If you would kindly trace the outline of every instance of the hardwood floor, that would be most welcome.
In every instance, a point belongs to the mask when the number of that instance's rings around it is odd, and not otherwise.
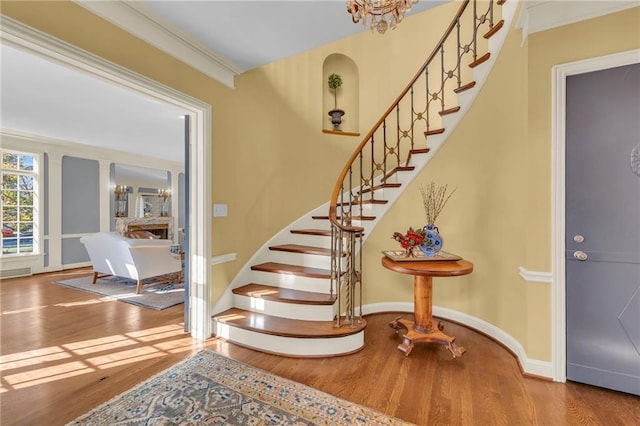
[[[457,336],[457,342],[468,350],[461,359],[454,360],[448,351],[437,345],[419,344],[407,358],[395,348],[400,339],[387,324],[401,314],[375,314],[367,317],[366,344],[362,351],[348,356],[312,359],[285,358],[258,352],[214,339],[203,342],[193,341],[182,329],[182,306],[155,311],[116,301],[105,301],[95,296],[53,284],[57,280],[72,276],[88,275],[92,272],[85,269],[4,280],[0,283],[1,323],[1,352],[0,422],[3,426],[16,425],[64,424],[204,347],[315,388],[420,425],[448,424],[457,425],[640,425],[640,397],[574,383],[561,384],[522,376],[514,357],[500,345],[480,334],[459,325],[446,322],[446,333]]]

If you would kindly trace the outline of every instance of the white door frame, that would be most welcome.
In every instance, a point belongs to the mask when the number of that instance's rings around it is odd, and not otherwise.
[[[566,141],[566,78],[571,75],[581,74],[640,62],[640,49],[623,52],[555,66],[552,69],[552,230],[552,281],[553,285],[551,299],[552,325],[552,374],[555,381],[566,382],[566,285],[565,252],[566,213],[565,209],[566,189],[565,175],[566,167],[565,159]]]
[[[8,17],[0,15],[0,39],[3,43],[29,52],[101,79],[110,83],[133,91],[154,99],[189,111],[191,124],[189,161],[190,197],[188,201],[190,208],[189,251],[190,249],[189,316],[192,337],[203,340],[212,336],[211,307],[210,259],[210,236],[211,198],[209,187],[211,180],[210,164],[211,116],[211,106],[201,101],[99,57]]]

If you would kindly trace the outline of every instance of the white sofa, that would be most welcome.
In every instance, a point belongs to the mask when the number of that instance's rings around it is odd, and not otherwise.
[[[129,278],[137,281],[136,293],[140,293],[143,279],[167,274],[177,273],[176,279],[181,280],[182,262],[178,256],[170,252],[172,240],[156,239],[132,239],[123,237],[114,233],[99,232],[95,234],[84,236],[80,240],[84,245],[89,255],[94,271],[93,283],[95,284],[98,277],[110,275]]]

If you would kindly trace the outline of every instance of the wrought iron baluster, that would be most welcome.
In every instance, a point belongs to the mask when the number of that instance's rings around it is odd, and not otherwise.
[[[427,65],[424,70],[425,76],[425,82],[426,98],[425,96],[426,104],[426,129],[428,132],[431,128],[430,116],[431,95],[429,89],[429,65]]]
[[[461,45],[461,35],[460,33],[461,29],[460,18],[456,19],[457,49],[457,87],[460,88],[461,86],[461,59],[464,50]]]
[[[441,107],[441,111],[445,111],[445,81],[446,83],[444,60],[444,43],[443,43],[440,48],[440,57],[441,61],[440,65],[441,67],[440,72],[441,80],[440,93]]]
[[[396,167],[401,165],[400,162],[401,155],[400,154],[400,141],[401,143],[400,136],[400,110],[399,103],[396,107],[396,141],[394,151],[395,151],[396,163]]]
[[[475,61],[477,58],[477,30],[478,26],[477,24],[478,20],[477,9],[477,0],[473,0],[473,33],[472,37],[473,49],[473,60]]]

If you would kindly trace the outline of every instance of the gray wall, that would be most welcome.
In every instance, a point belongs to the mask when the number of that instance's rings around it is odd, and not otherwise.
[[[100,228],[100,206],[99,161],[66,156],[62,158],[62,230],[63,237],[62,248],[62,264],[70,264],[88,261],[88,256],[78,238],[64,239],[65,234],[77,234],[99,232]]]

